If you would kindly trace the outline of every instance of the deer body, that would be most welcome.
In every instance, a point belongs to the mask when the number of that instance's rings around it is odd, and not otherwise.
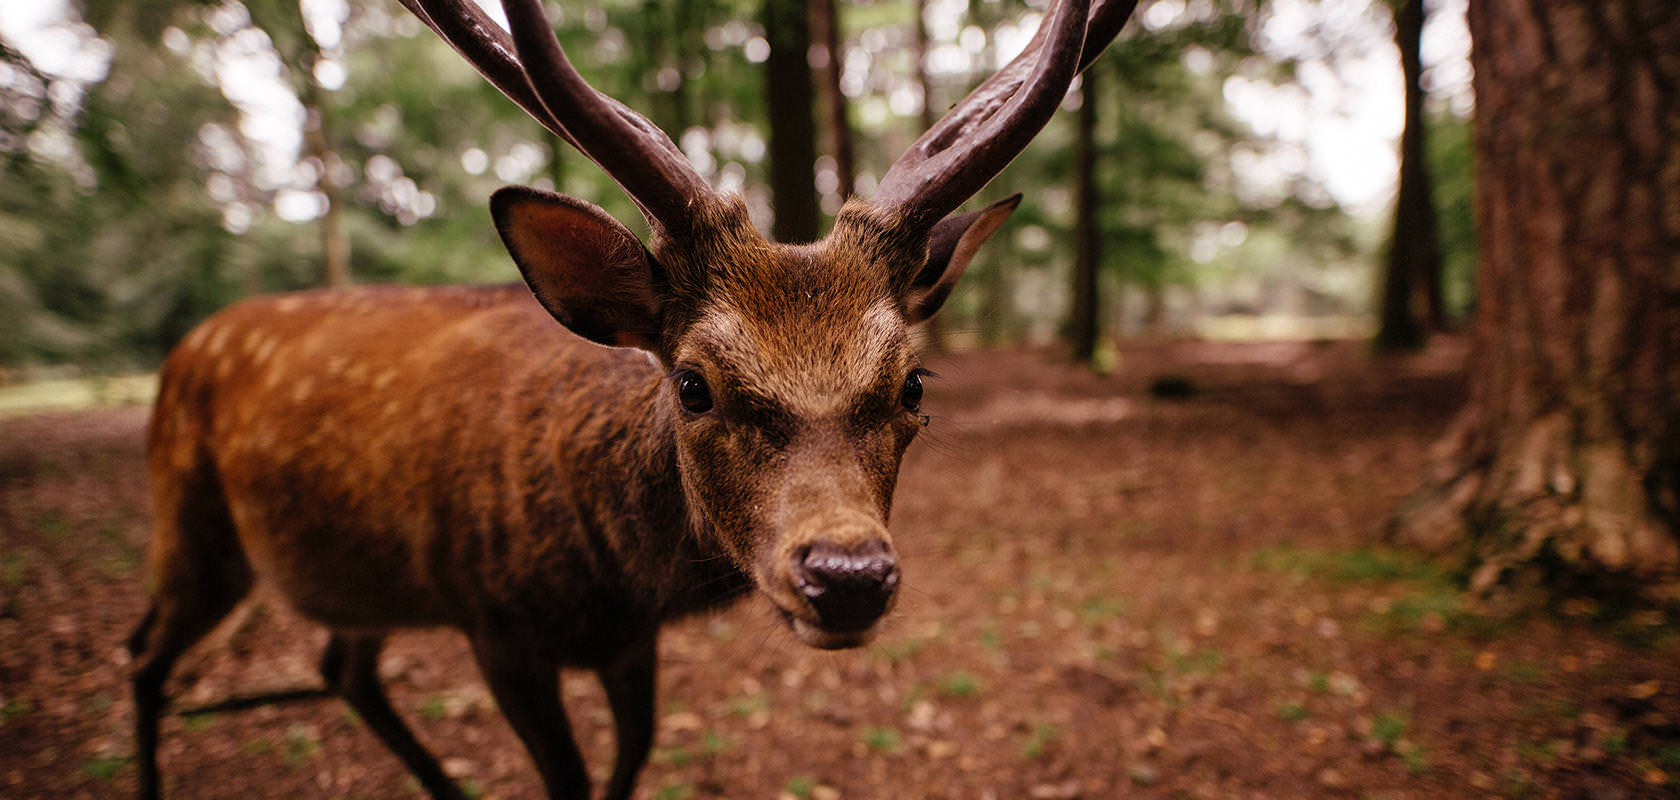
[[[1026,51],[951,111],[885,174],[872,201],[849,200],[822,241],[795,245],[771,243],[754,230],[741,199],[714,194],[668,139],[642,117],[589,88],[558,48],[538,0],[502,0],[511,31],[504,32],[470,0],[401,0],[504,93],[610,173],[651,222],[648,245],[594,205],[545,192],[508,186],[491,197],[491,217],[536,301],[517,288],[357,289],[252,300],[219,313],[183,340],[164,367],[147,445],[156,527],[150,549],[153,602],[131,639],[140,796],[161,794],[155,751],[165,683],[174,662],[263,580],[300,612],[332,630],[321,674],[436,798],[463,796],[387,702],[376,669],[384,635],[401,627],[446,626],[463,631],[496,703],[530,753],[551,798],[587,799],[591,783],[560,701],[556,671],[565,664],[595,670],[613,713],[618,747],[606,797],[628,799],[653,742],[657,632],[663,622],[755,593],[773,606],[799,642],[830,650],[869,642],[894,602],[901,573],[887,525],[900,459],[921,426],[921,370],[907,330],[939,309],[977,249],[1017,206],[1019,195],[966,214],[951,213],[1012,159],[1054,112],[1074,75],[1117,33],[1135,2],[1060,0]]]
[[[483,618],[516,621],[566,663],[581,665],[622,649],[621,637],[647,637],[660,619],[711,606],[747,588],[746,578],[699,545],[678,486],[664,373],[640,352],[593,346],[563,331],[520,287],[428,289],[373,288],[304,294],[249,302],[222,312],[181,344],[164,370],[163,393],[150,437],[154,486],[191,485],[188,476],[205,470],[224,499],[246,561],[306,615],[338,629],[447,625],[471,631]]]

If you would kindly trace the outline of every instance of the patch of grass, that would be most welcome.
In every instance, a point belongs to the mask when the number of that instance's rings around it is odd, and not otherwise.
[[[0,705],[0,723],[23,717],[33,711],[34,707],[32,702],[23,698],[11,697],[4,700]]]
[[[816,779],[806,776],[796,776],[789,779],[784,791],[800,800],[809,800],[817,785]]]
[[[1600,748],[1606,754],[1612,756],[1620,756],[1626,754],[1628,750],[1628,737],[1625,731],[1610,731],[1603,734],[1600,740]]]
[[[730,743],[727,738],[713,730],[709,729],[702,734],[701,748],[703,753],[708,757],[713,757],[730,748]]]
[[[1176,675],[1205,675],[1217,673],[1224,666],[1224,656],[1220,651],[1212,649],[1204,649],[1181,652],[1168,652],[1167,657],[1166,672]]]
[[[696,790],[692,785],[681,782],[672,781],[664,784],[652,795],[657,800],[688,800],[696,796]]]
[[[730,704],[730,713],[739,717],[747,717],[756,713],[768,711],[770,707],[770,697],[764,692],[760,691],[749,695],[744,695],[733,699]]]
[[[259,756],[273,753],[275,748],[272,742],[265,738],[249,740],[240,745],[240,749],[241,753],[247,756]]]
[[[1087,599],[1080,611],[1080,616],[1087,625],[1099,625],[1110,620],[1122,617],[1128,612],[1128,605],[1123,599],[1100,596],[1094,596]]]
[[[1262,570],[1345,583],[1384,581],[1398,581],[1432,583],[1447,582],[1446,572],[1417,555],[1397,549],[1366,547],[1349,550],[1322,550],[1286,545],[1277,545],[1257,549],[1251,557],[1251,564]]]
[[[1000,631],[996,622],[987,622],[979,633],[979,643],[988,650],[996,652],[1003,650],[1003,645]]]
[[[74,531],[73,525],[61,514],[53,511],[40,512],[35,518],[32,527],[49,538],[61,541],[69,538]]]
[[[975,676],[967,672],[959,670],[948,674],[939,679],[938,686],[940,693],[948,697],[963,698],[975,696],[983,690],[983,685]]]
[[[1410,742],[1403,742],[1397,749],[1397,753],[1408,771],[1414,775],[1419,775],[1429,770],[1429,763],[1423,748]]]
[[[1291,723],[1302,722],[1311,717],[1311,712],[1302,704],[1295,702],[1285,702],[1278,705],[1277,710],[1277,715],[1280,720]]]
[[[1657,749],[1652,756],[1659,767],[1672,774],[1680,771],[1680,745],[1666,745]]]
[[[189,732],[201,732],[214,727],[219,720],[219,715],[214,713],[184,715],[180,716],[182,727]]]
[[[82,770],[84,774],[97,780],[110,781],[116,778],[123,770],[131,759],[126,756],[100,756],[84,759],[82,766]]]
[[[1314,671],[1309,673],[1306,679],[1306,686],[1313,691],[1320,694],[1326,693],[1330,690],[1329,674],[1322,671]]]
[[[900,742],[900,735],[896,729],[883,726],[870,726],[863,731],[862,740],[869,749],[876,752],[892,752],[898,749]]]
[[[1533,662],[1525,661],[1520,661],[1508,665],[1504,671],[1506,676],[1517,683],[1532,684],[1542,679],[1546,674],[1545,668]]]
[[[682,767],[694,762],[696,758],[694,754],[685,748],[675,747],[674,748],[666,749],[661,752],[660,759],[672,766],[678,767]]]
[[[290,766],[295,767],[299,766],[319,752],[320,742],[305,728],[295,725],[287,729],[284,746],[281,753],[283,760]]]
[[[1034,727],[1028,734],[1022,744],[1021,751],[1024,758],[1028,760],[1036,760],[1042,757],[1050,746],[1060,735],[1060,731],[1056,726],[1048,724],[1041,724]]]
[[[442,696],[434,694],[427,697],[418,708],[420,714],[430,720],[443,720],[447,715],[447,704]]]
[[[28,556],[22,550],[11,550],[0,554],[0,584],[8,588],[21,587],[27,577],[29,566]]]
[[[1408,724],[1405,715],[1397,713],[1385,713],[1377,716],[1373,722],[1371,734],[1373,739],[1392,749],[1404,734]]]

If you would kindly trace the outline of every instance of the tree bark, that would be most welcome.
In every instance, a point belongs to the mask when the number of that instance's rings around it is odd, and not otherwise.
[[[1539,577],[1550,590],[1610,589],[1661,602],[1680,600],[1680,150],[1680,10],[1671,0],[1511,0],[1471,3],[1480,258],[1472,349],[1470,403],[1439,450],[1440,460],[1426,487],[1397,515],[1395,533],[1404,540],[1462,551],[1470,561],[1473,588],[1484,589],[1519,576]]]
[[[769,123],[769,168],[773,207],[772,237],[780,242],[797,243],[815,241],[818,231],[819,205],[813,177],[815,154],[814,88],[808,57],[810,38],[808,10],[803,0],[764,0],[762,23],[771,49],[764,65]]]
[[[925,16],[927,0],[915,0],[912,9],[914,15],[912,56],[913,62],[913,75],[921,94],[922,100],[918,113],[918,127],[911,139],[917,138],[935,124],[936,118],[934,113],[935,103],[931,82],[927,69],[929,42]],[[922,323],[923,346],[927,351],[941,352],[947,349],[946,325],[951,316],[950,309],[946,314],[936,315]]]
[[[1076,214],[1075,224],[1076,254],[1071,296],[1072,302],[1069,331],[1074,361],[1089,364],[1094,360],[1100,331],[1097,272],[1101,257],[1097,219],[1100,201],[1096,181],[1095,133],[1097,110],[1097,69],[1088,69],[1081,78],[1081,104],[1078,111],[1075,150]]]
[[[822,76],[832,150],[836,164],[837,192],[842,199],[851,198],[855,192],[855,159],[846,98],[841,89],[844,55],[835,0],[811,0],[811,17],[814,39],[821,42],[827,57]]]
[[[1400,146],[1399,182],[1394,223],[1386,265],[1380,325],[1375,344],[1382,350],[1411,349],[1423,345],[1428,330],[1445,327],[1441,296],[1442,258],[1426,150],[1425,96],[1421,83],[1420,40],[1425,17],[1422,0],[1401,0],[1394,11],[1395,40],[1400,53],[1405,87],[1405,114]]]

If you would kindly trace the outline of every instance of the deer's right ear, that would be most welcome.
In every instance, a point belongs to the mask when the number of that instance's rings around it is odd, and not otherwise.
[[[511,186],[495,191],[490,200],[491,213],[502,240],[539,302],[569,330],[595,342],[611,346],[633,346],[655,352],[658,344],[662,300],[666,290],[663,273],[635,234],[595,205],[573,198],[526,187]]]

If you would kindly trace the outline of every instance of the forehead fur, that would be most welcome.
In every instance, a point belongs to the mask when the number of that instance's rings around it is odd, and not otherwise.
[[[739,201],[708,208],[699,230],[655,244],[655,256],[669,270],[674,304],[667,309],[669,355],[679,362],[701,362],[729,374],[721,376],[742,388],[799,411],[821,413],[881,386],[895,386],[912,358],[901,298],[905,273],[913,274],[925,257],[926,240],[905,236],[902,225],[865,203],[852,202],[842,209],[830,236],[812,245],[784,245],[767,241],[753,230]]]
[[[798,412],[821,414],[842,407],[883,382],[883,376],[900,376],[911,356],[902,315],[880,279],[863,280],[855,271],[827,266],[821,253],[808,248],[787,248],[773,270],[756,273],[732,273],[717,280],[712,298],[685,336],[676,356],[681,360],[706,362],[733,384]]]

